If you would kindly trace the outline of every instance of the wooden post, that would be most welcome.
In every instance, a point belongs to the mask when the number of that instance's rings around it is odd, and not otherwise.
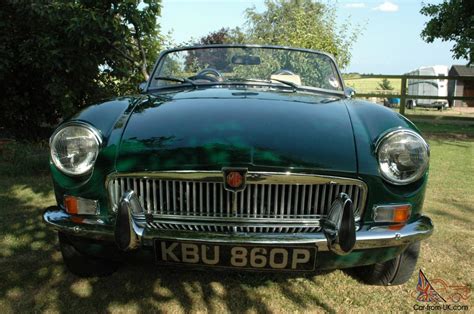
[[[403,76],[401,80],[401,88],[400,107],[400,114],[405,115],[406,97],[407,87],[406,89],[407,81],[407,77],[405,76]]]

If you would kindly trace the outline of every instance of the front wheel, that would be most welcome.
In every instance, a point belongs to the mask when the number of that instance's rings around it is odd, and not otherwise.
[[[356,278],[367,284],[388,286],[389,285],[399,285],[408,281],[414,271],[420,250],[420,242],[415,242],[407,247],[400,255],[393,259],[383,262],[365,266],[358,267],[353,269],[353,272]]]
[[[66,234],[59,232],[58,237],[61,251],[63,259],[69,271],[80,277],[84,277],[105,276],[110,275],[117,270],[118,266],[116,262],[102,258],[91,256],[80,252],[73,244]]]

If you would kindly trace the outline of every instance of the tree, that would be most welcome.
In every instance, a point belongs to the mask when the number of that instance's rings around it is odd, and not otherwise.
[[[200,38],[196,41],[194,41],[196,45],[222,44],[232,44],[245,43],[246,39],[245,35],[239,27],[232,28],[234,29],[226,28],[221,28],[220,30],[211,32],[208,34]]]
[[[453,55],[456,59],[464,58],[469,60],[470,65],[474,59],[474,2],[471,0],[446,0],[439,4],[425,4],[421,10],[420,13],[431,18],[426,24],[420,36],[427,42],[431,43],[436,39],[440,39],[443,41],[454,41],[455,43],[452,49]]]
[[[380,90],[387,91],[394,90],[394,87],[392,86],[390,81],[386,78],[385,78],[382,80],[383,81],[378,83],[378,88],[376,88]]]
[[[38,132],[42,127],[56,124],[59,120],[72,114],[80,108],[104,98],[114,95],[136,91],[136,86],[147,77],[148,65],[156,59],[162,40],[158,33],[157,20],[161,9],[160,0],[75,0],[37,0],[21,1],[5,0],[0,11],[0,85],[4,88],[0,102],[0,118],[4,127],[18,136],[45,136]]]
[[[233,44],[244,43],[246,42],[245,35],[238,26],[232,29],[226,28],[221,28],[220,30],[211,32],[197,40],[192,40],[191,45],[201,45],[224,44]],[[192,68],[197,64],[195,63],[199,61],[201,67],[206,64],[211,64],[218,69],[222,69],[228,66],[228,62],[222,56],[226,54],[226,52],[222,50],[214,51],[214,53],[206,52],[202,53],[198,50],[190,52],[187,54],[185,63],[188,70],[192,72]]]
[[[246,10],[246,22],[248,29],[249,41],[256,43],[263,44],[285,45],[320,50],[332,54],[341,68],[345,67],[349,64],[351,56],[350,49],[360,33],[360,27],[354,27],[347,21],[342,25],[336,26],[335,22],[336,16],[336,10],[335,6],[311,0],[265,0],[266,11],[258,13],[255,7]]]

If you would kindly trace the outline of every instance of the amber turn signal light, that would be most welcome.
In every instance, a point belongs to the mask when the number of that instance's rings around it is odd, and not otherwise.
[[[410,216],[411,212],[411,206],[409,205],[404,205],[395,208],[393,214],[393,221],[395,222],[402,223],[406,223],[408,220]]]
[[[64,198],[64,206],[67,213],[77,215],[97,215],[99,212],[98,201],[73,196],[65,195]]]
[[[70,214],[76,214],[78,213],[77,198],[76,198],[72,196],[65,196],[64,199],[64,205],[67,213],[68,212]]]
[[[382,222],[402,224],[406,223],[410,217],[411,213],[411,205],[407,204],[403,204],[399,205],[383,205],[375,206],[374,211],[374,222]]]

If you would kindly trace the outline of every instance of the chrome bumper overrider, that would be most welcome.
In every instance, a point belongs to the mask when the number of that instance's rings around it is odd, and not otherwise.
[[[286,244],[290,245],[305,244],[313,244],[318,247],[318,251],[330,251],[330,246],[324,232],[314,233],[279,234],[225,233],[213,233],[193,231],[163,230],[145,228],[141,230],[135,230],[134,239],[143,246],[152,246],[155,238],[179,240],[190,240],[208,242],[267,244]],[[399,230],[392,230],[387,226],[380,226],[362,229],[356,232],[356,240],[352,250],[358,250],[406,245],[429,237],[433,231],[433,225],[431,219],[426,216],[420,216],[418,219],[406,225]],[[115,225],[96,218],[81,218],[67,214],[57,207],[48,207],[43,214],[44,221],[53,228],[62,232],[88,238],[110,241],[115,241]],[[132,219],[132,228],[137,228]],[[130,243],[137,243],[135,240]]]

